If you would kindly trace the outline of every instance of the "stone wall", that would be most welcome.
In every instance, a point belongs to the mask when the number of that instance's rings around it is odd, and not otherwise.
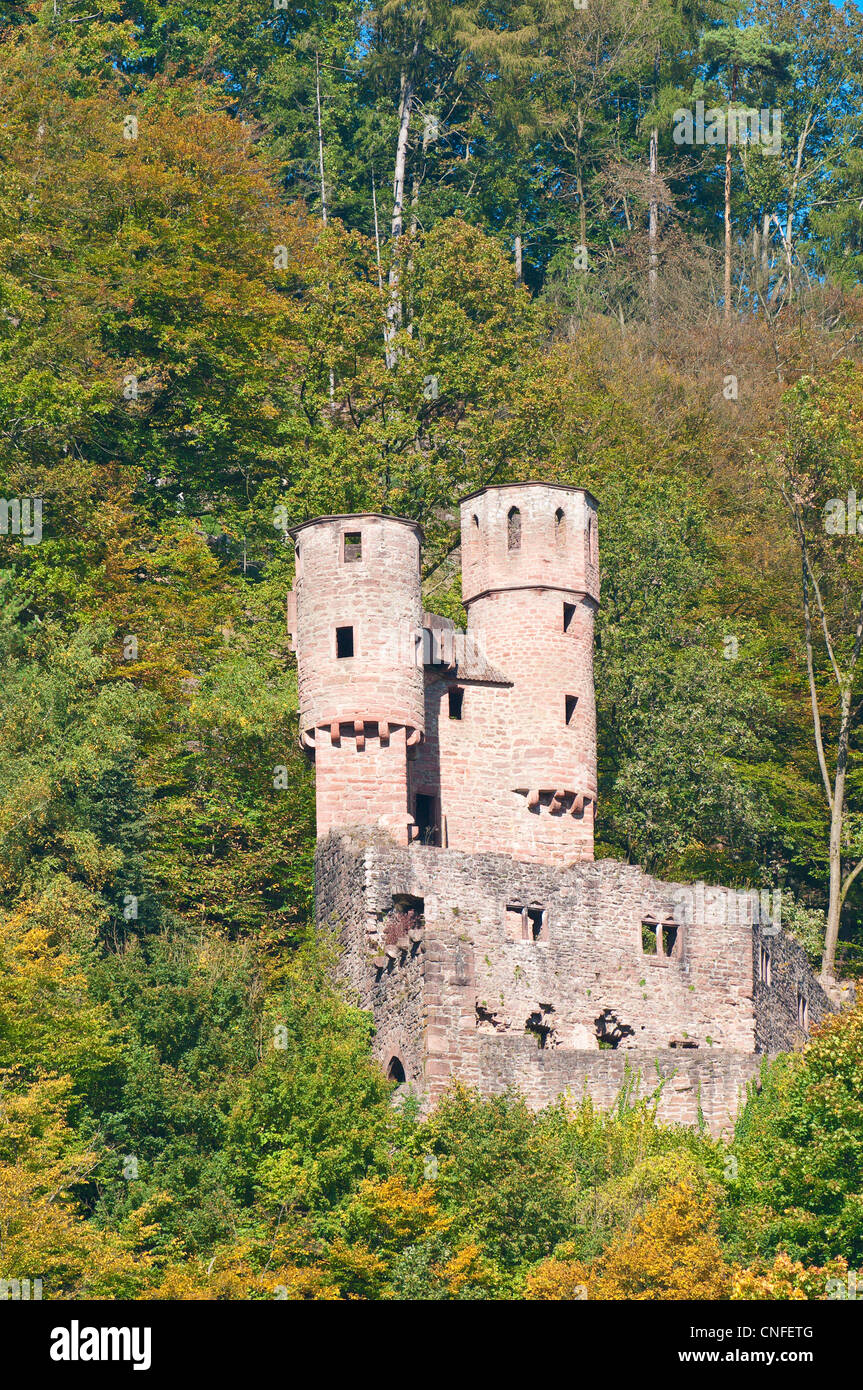
[[[341,976],[352,999],[373,1013],[376,1026],[375,1053],[386,1069],[396,1057],[407,1079],[431,1105],[456,1078],[489,1094],[514,1084],[537,1106],[565,1090],[580,1095],[585,1088],[601,1105],[613,1101],[629,1062],[653,1088],[657,1062],[668,1080],[659,1111],[664,1118],[698,1122],[699,1106],[714,1133],[734,1114],[742,1084],[757,1071],[756,1052],[792,1048],[806,1036],[796,1019],[798,989],[808,998],[808,1026],[831,1008],[797,944],[781,934],[766,936],[757,921],[758,899],[726,889],[665,883],[632,866],[609,860],[560,868],[519,862],[497,854],[472,855],[430,846],[399,847],[378,830],[326,837],[317,853],[318,918],[336,925],[342,940]],[[668,922],[677,917],[677,939],[670,957],[644,951],[643,921]],[[753,985],[753,964],[766,941],[772,954],[772,982]]]
[[[460,682],[441,679],[438,671],[426,673],[426,740],[409,766],[412,783],[438,786],[448,845],[471,854],[496,849],[524,860],[563,865],[593,858],[593,815],[596,798],[595,727],[592,660],[594,611],[592,601],[569,591],[519,589],[490,593],[469,606],[468,632],[484,655],[507,677],[508,685],[461,683],[464,694],[460,720],[448,717],[448,690]],[[568,630],[564,632],[564,604],[572,609]],[[567,723],[567,698],[576,703]]]
[[[468,629],[487,660],[504,673],[508,688],[466,693],[463,730],[441,718],[438,728],[444,803],[452,806],[450,845],[473,853],[495,849],[523,860],[562,865],[593,858],[593,827],[596,798],[596,725],[593,668],[593,625],[600,595],[595,500],[583,490],[532,483],[489,487],[463,501],[461,507],[462,585]]]
[[[499,1092],[511,1086],[519,1089],[532,1107],[539,1108],[564,1093],[577,1103],[586,1093],[603,1110],[610,1107],[624,1088],[634,1098],[658,1094],[657,1115],[663,1122],[696,1125],[702,1120],[715,1137],[733,1127],[733,1121],[746,1096],[747,1086],[756,1081],[764,1058],[756,1054],[727,1053],[714,1050],[704,1053],[641,1049],[626,1052],[603,1050],[595,1053],[571,1050],[539,1051],[530,1038],[509,1037],[504,1039],[484,1039],[480,1046],[480,1088],[487,1094]]]
[[[756,1048],[762,1052],[789,1051],[803,1047],[812,1026],[832,1012],[831,1003],[813,972],[803,947],[795,940],[781,931],[774,934],[771,927],[758,924],[752,936]]]
[[[375,1025],[374,1054],[388,1072],[395,1057],[404,1071],[405,1081],[422,1093],[425,1089],[424,1059],[426,1026],[424,945],[421,931],[413,930],[414,939],[400,931],[394,940],[387,941],[388,926],[393,920],[393,896],[406,891],[407,876],[398,874],[395,847],[377,828],[351,834],[329,835],[317,845],[315,864],[317,923],[338,933],[341,949],[338,973],[347,998],[373,1014]]]

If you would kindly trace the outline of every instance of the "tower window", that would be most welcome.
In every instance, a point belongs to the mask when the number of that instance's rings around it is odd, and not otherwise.
[[[361,532],[345,532],[343,538],[343,561],[346,563],[362,561],[362,537]]]
[[[507,903],[506,908],[506,917],[507,935],[511,938],[518,939],[526,937],[525,916],[525,908],[519,903]]]
[[[336,654],[337,658],[348,658],[354,656],[354,630],[352,626],[341,626],[336,628]]]
[[[513,506],[509,511],[507,521],[507,547],[509,551],[515,551],[520,549],[521,545],[521,518],[519,509]]]
[[[559,508],[555,514],[555,536],[556,544],[560,546],[565,545],[566,539],[566,519],[563,510]]]
[[[536,941],[545,940],[547,935],[546,926],[546,910],[540,906],[532,906],[527,909],[526,915],[527,923],[526,939]]]
[[[573,721],[577,704],[578,697],[574,695],[565,695],[565,722],[569,726]]]
[[[576,611],[576,605],[564,602],[563,607],[563,630],[565,633],[570,631]]]
[[[461,720],[463,716],[464,689],[453,687],[448,689],[448,706],[450,719]]]
[[[762,944],[759,948],[758,967],[759,981],[768,987],[772,984],[772,968],[770,951]]]
[[[438,812],[438,804],[436,796],[419,792],[416,796],[414,817],[420,843],[427,845],[440,845],[440,822]]]
[[[658,924],[655,918],[647,917],[641,922],[642,953],[649,955],[659,955],[658,934]]]
[[[666,958],[672,958],[678,939],[678,925],[668,922],[666,922],[661,925],[659,933],[659,939],[661,943],[662,951],[662,955]]]

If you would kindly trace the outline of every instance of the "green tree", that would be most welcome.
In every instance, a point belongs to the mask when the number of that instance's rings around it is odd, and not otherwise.
[[[863,1046],[863,1011],[859,1006],[852,1012],[832,1017],[823,1024],[804,1053],[780,1058],[765,1070],[760,1091],[752,1095],[738,1123],[734,1146],[739,1176],[729,1187],[731,1202],[730,1248],[748,1255],[770,1255],[782,1250],[792,1258],[818,1263],[843,1255],[853,1267],[863,1259],[863,1202],[860,1195],[863,1176],[863,1091],[861,1085]]]

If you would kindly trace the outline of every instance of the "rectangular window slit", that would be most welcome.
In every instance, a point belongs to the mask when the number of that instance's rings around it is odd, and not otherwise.
[[[572,723],[577,705],[578,697],[573,695],[565,695],[565,721],[568,726]]]
[[[336,654],[337,658],[344,658],[353,657],[354,653],[354,630],[352,626],[341,626],[336,628]]]
[[[343,559],[345,563],[361,561],[362,557],[362,536],[360,532],[345,532],[343,539]]]
[[[417,793],[415,801],[415,810],[414,817],[417,829],[417,838],[421,844],[440,846],[441,842],[440,827],[440,820],[437,797],[430,794]]]
[[[569,632],[576,612],[576,605],[564,602],[563,607],[563,632]]]
[[[463,716],[463,712],[464,690],[460,688],[450,688],[448,691],[448,698],[449,718],[456,720],[461,720]]]
[[[535,941],[546,939],[546,910],[541,905],[527,908],[527,939]]]

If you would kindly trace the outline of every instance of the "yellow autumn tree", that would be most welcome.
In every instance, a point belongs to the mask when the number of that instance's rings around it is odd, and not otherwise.
[[[793,1259],[785,1252],[779,1252],[771,1262],[758,1261],[745,1268],[735,1264],[732,1273],[730,1298],[735,1301],[788,1301],[827,1300],[836,1284],[847,1285],[849,1263],[841,1256],[820,1267],[806,1265]]]
[[[89,998],[84,963],[92,948],[105,905],[89,888],[59,873],[44,890],[21,896],[13,909],[0,911],[0,1066],[24,1066],[31,1077],[37,1071],[70,1074],[80,1089],[99,1076],[118,1057],[118,1031],[106,1006]]]
[[[532,1299],[562,1299],[584,1297],[593,1300],[715,1300],[729,1297],[730,1273],[719,1242],[715,1191],[709,1187],[700,1189],[689,1179],[667,1187],[657,1199],[640,1213],[628,1230],[616,1236],[601,1255],[591,1263],[557,1256],[540,1264],[527,1279],[526,1297]]]
[[[137,1297],[150,1274],[151,1260],[137,1251],[134,1232],[127,1238],[100,1228],[83,1214],[74,1194],[96,1166],[100,1155],[83,1145],[65,1120],[72,1086],[69,1077],[42,1079],[18,1094],[11,1089],[9,1074],[0,1073],[0,1107],[4,1113],[0,1134],[0,1279],[42,1280],[42,1299],[117,1298]]]

